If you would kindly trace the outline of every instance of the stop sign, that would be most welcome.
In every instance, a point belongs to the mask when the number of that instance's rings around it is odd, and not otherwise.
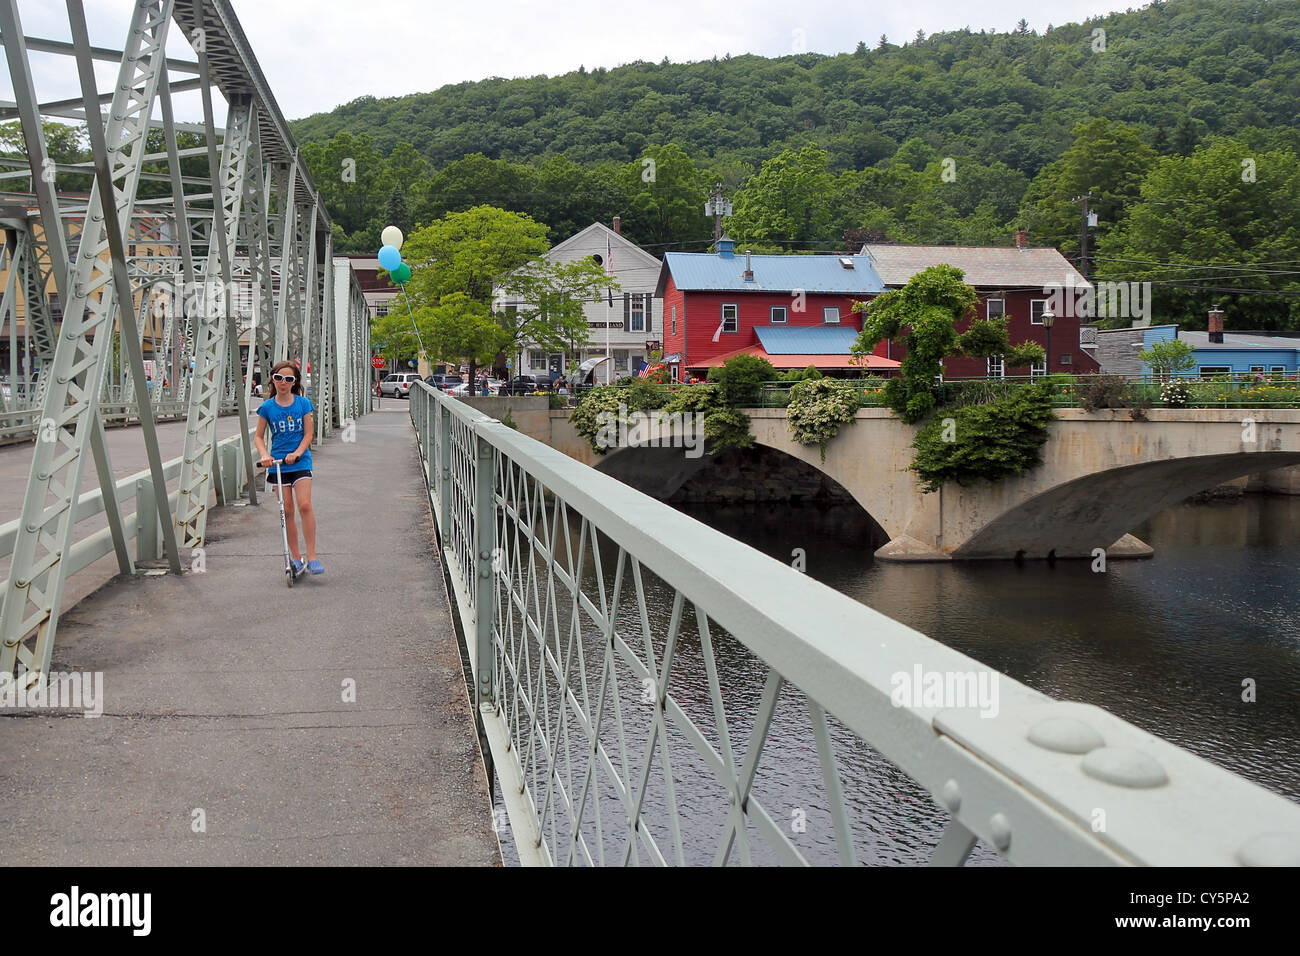
[[[379,355],[372,356],[372,367],[376,369],[381,369],[385,367],[386,363],[385,359]]]

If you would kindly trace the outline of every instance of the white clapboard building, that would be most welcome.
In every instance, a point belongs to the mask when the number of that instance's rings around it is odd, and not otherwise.
[[[547,377],[552,370],[567,374],[572,367],[590,358],[612,356],[612,361],[601,363],[596,370],[596,380],[601,383],[636,372],[646,360],[651,349],[661,349],[663,335],[662,300],[653,297],[661,265],[658,259],[621,235],[617,216],[612,229],[601,223],[594,223],[554,246],[543,258],[560,264],[590,258],[612,273],[622,289],[585,305],[589,329],[589,344],[575,355],[547,352],[527,343],[519,353],[507,357],[512,365],[511,373]],[[513,304],[507,297],[501,304],[507,307]]]

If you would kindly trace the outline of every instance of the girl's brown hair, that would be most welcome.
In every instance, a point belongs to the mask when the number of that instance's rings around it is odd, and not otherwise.
[[[272,376],[278,372],[283,368],[288,368],[294,375],[294,381],[291,386],[291,392],[295,395],[302,395],[302,376],[301,372],[293,361],[287,360],[282,360],[274,365],[271,370]],[[274,385],[273,381],[267,384]]]

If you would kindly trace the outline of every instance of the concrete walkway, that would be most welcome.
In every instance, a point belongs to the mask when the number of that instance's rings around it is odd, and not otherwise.
[[[270,494],[258,506],[217,509],[210,520],[205,573],[114,579],[63,616],[51,671],[103,672],[104,716],[88,719],[73,711],[0,711],[0,864],[135,865],[500,864],[488,792],[406,405],[388,402],[359,421],[355,445],[332,440],[313,450],[322,576],[306,576],[290,591],[284,582],[278,512]],[[355,703],[343,699],[354,684]]]

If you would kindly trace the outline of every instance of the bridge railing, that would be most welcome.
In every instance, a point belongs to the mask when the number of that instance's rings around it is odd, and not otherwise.
[[[1052,374],[1048,376],[1022,376],[947,378],[935,384],[936,398],[942,404],[954,405],[982,403],[1007,397],[1017,389],[1032,383],[1044,383],[1050,388],[1052,404],[1057,407],[1080,407],[1088,390],[1109,381],[1121,381],[1110,400],[1122,402],[1123,406],[1233,408],[1300,408],[1300,380],[1295,376],[1228,375],[1203,378],[1180,377],[1172,380],[1162,380],[1147,376],[1124,377],[1120,376]],[[883,379],[835,379],[836,386],[859,391],[861,407],[884,406]],[[788,407],[792,382],[770,382],[761,387],[757,407]]]
[[[145,469],[115,482],[114,492],[122,519],[122,537],[124,545],[134,541],[136,546],[131,560],[135,562],[152,562],[163,557],[162,535],[156,508],[156,496],[160,491],[155,487],[149,470]],[[116,550],[112,526],[107,526],[78,536],[76,530],[67,562],[66,576],[71,576]],[[244,465],[240,440],[236,436],[217,442],[216,453],[222,486],[221,491],[227,501],[237,499],[244,480]],[[74,518],[75,526],[90,522],[107,511],[102,489],[80,494],[75,505]],[[162,463],[163,476],[167,486],[162,491],[167,494],[174,514],[180,493],[179,484],[183,458],[178,457]],[[6,561],[13,555],[20,520],[14,519],[0,526],[0,561]],[[25,630],[17,634],[5,634],[0,637],[11,646],[27,634]],[[0,579],[1,594],[8,579]]]
[[[529,864],[890,862],[914,856],[938,864],[962,864],[982,839],[981,858],[997,853],[1022,864],[1234,864],[1293,861],[1300,846],[1300,807],[1087,704],[1057,702],[421,383],[410,391],[410,405],[443,557],[466,641],[475,701],[520,861]]]
[[[0,412],[0,444],[31,440],[37,435],[41,422],[41,408],[29,408],[22,410]],[[140,423],[139,405],[135,403],[110,403],[102,402],[98,404],[103,423],[108,427]],[[156,422],[184,420],[187,414],[188,401],[162,400],[152,405]],[[221,405],[221,414],[227,414],[236,410],[233,399]]]

